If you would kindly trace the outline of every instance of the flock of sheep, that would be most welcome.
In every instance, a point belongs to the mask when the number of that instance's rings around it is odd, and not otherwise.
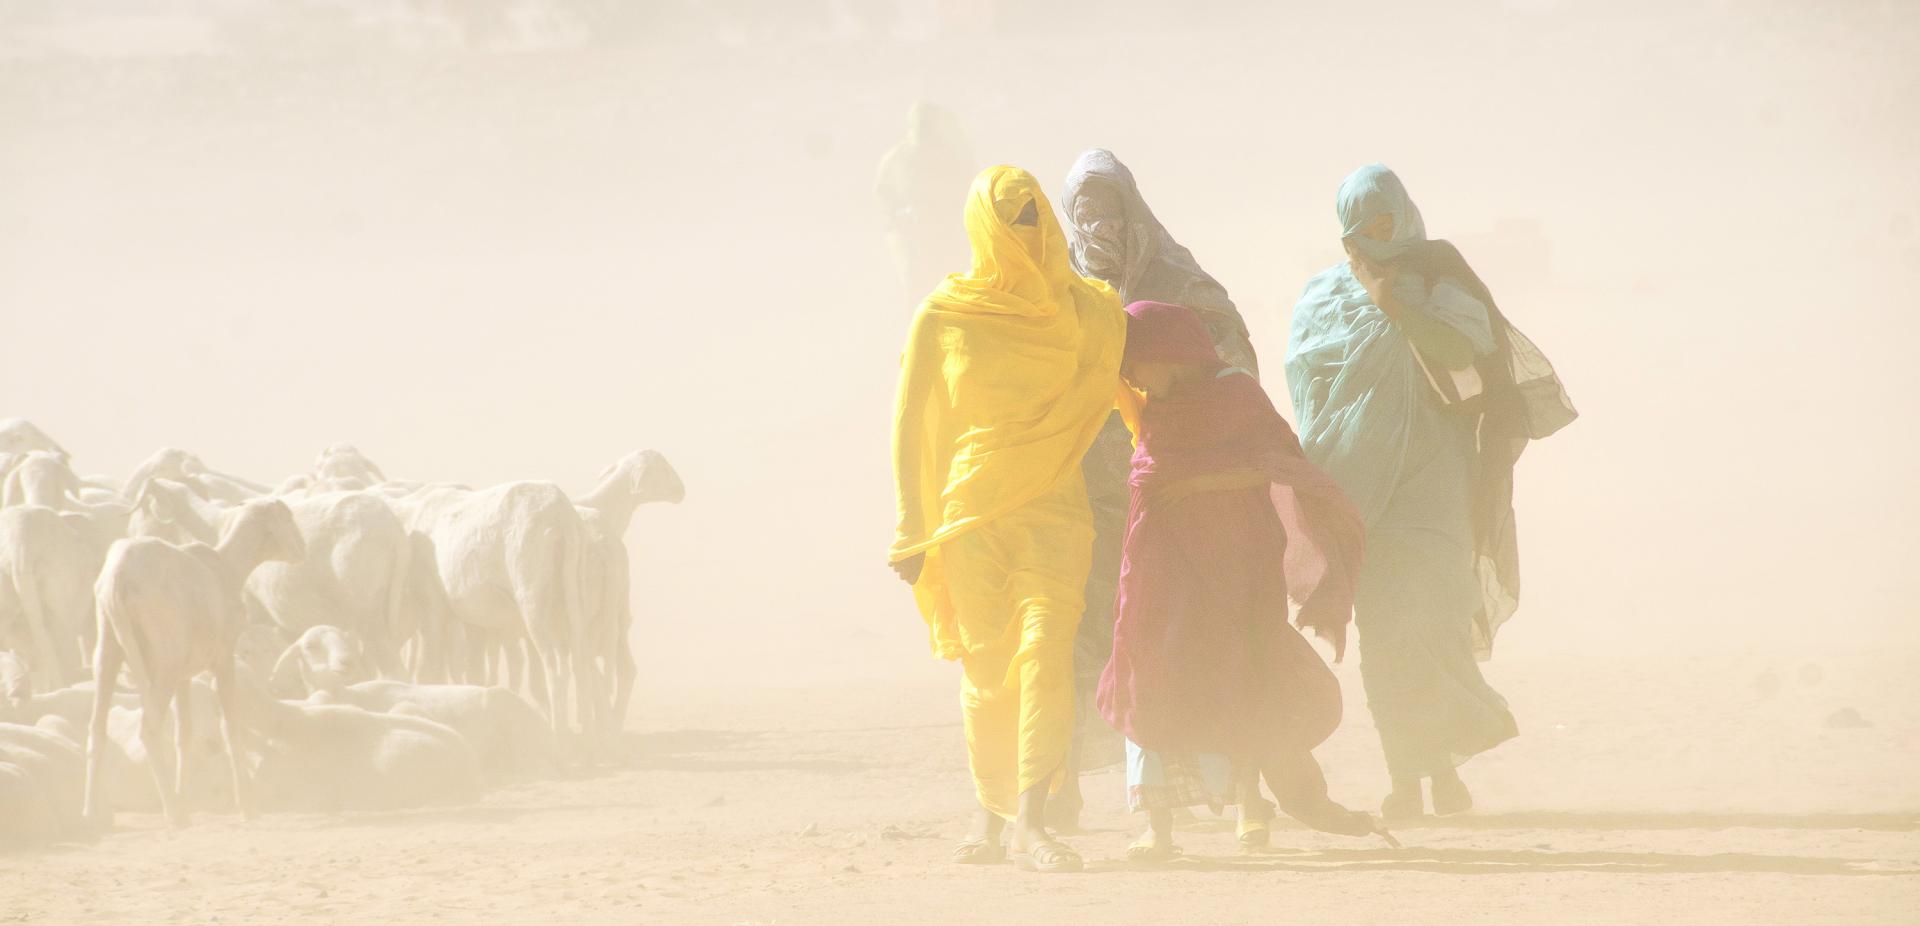
[[[161,811],[176,826],[193,810],[357,810],[472,799],[489,778],[548,769],[580,750],[593,752],[621,729],[633,680],[626,529],[638,505],[684,498],[680,478],[658,452],[636,451],[606,468],[592,492],[574,501],[549,482],[516,482],[485,489],[392,481],[351,445],[325,448],[310,473],[290,478],[276,490],[209,469],[192,454],[168,448],[151,457],[123,484],[74,472],[68,454],[30,422],[0,420],[0,845],[39,844],[111,823],[114,811]]]

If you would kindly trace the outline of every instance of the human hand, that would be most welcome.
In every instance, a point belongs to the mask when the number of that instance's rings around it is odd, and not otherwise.
[[[1350,253],[1350,269],[1355,278],[1365,289],[1374,305],[1391,315],[1395,307],[1391,304],[1396,275],[1392,269],[1382,267],[1356,253]]]
[[[891,569],[908,585],[915,585],[920,577],[924,566],[925,554],[919,553],[901,560],[889,563]]]

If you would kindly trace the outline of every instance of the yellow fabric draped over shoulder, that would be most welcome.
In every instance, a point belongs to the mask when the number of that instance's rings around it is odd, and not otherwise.
[[[988,168],[973,180],[963,216],[973,254],[969,273],[951,275],[931,293],[917,310],[902,361],[892,437],[899,517],[889,559],[897,561],[925,552],[1033,501],[1074,474],[1114,404],[1125,334],[1125,315],[1113,290],[1104,283],[1080,277],[1071,267],[1067,241],[1037,179],[1025,171],[1004,165]],[[938,653],[946,659],[962,655],[939,557],[931,555],[915,591]]]

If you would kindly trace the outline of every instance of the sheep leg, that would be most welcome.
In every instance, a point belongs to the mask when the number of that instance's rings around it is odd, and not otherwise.
[[[87,761],[83,809],[83,816],[90,821],[100,821],[99,792],[102,766],[107,745],[107,724],[118,673],[123,657],[117,639],[110,629],[102,629],[97,636],[97,647],[93,662],[95,689],[88,731],[86,757]]]
[[[613,663],[611,671],[614,678],[614,690],[609,721],[611,735],[618,736],[624,729],[633,686],[637,675],[637,666],[631,651],[627,634],[623,631],[619,636],[615,650],[611,656]]]
[[[163,814],[170,828],[178,828],[190,822],[183,809],[175,799],[174,790],[168,779],[164,746],[166,713],[171,694],[160,690],[155,686],[149,686],[142,694],[141,734],[146,754],[146,764],[155,784]]]
[[[219,718],[221,734],[227,754],[236,806],[243,820],[252,820],[255,814],[251,799],[250,784],[244,765],[245,759],[240,727],[240,700],[231,665],[223,671],[215,670],[214,686],[219,705]]]
[[[604,733],[604,715],[606,691],[597,663],[589,651],[584,629],[576,624],[571,635],[569,658],[573,675],[575,703],[579,714],[580,728],[591,740],[598,741]]]
[[[174,795],[182,809],[186,807],[186,783],[191,726],[189,709],[191,680],[185,680],[172,693],[171,699],[175,706],[173,714],[174,726],[174,746],[175,758]]]
[[[502,667],[501,676],[505,678],[508,689],[518,690],[523,680],[529,676],[528,662],[530,657],[528,651],[528,641],[521,639],[509,639],[502,636],[498,645],[500,661]]]
[[[423,618],[411,642],[413,661],[413,678],[416,683],[438,684],[447,681],[440,629],[436,621]]]

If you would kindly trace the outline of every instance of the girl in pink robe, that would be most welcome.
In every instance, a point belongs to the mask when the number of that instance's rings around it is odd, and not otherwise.
[[[1241,806],[1258,806],[1258,779],[1264,775],[1282,811],[1315,829],[1351,835],[1379,832],[1373,818],[1333,803],[1311,751],[1336,729],[1342,712],[1339,683],[1315,649],[1288,620],[1290,598],[1299,604],[1297,623],[1332,643],[1337,660],[1344,650],[1363,538],[1360,516],[1330,477],[1306,460],[1292,430],[1251,375],[1221,362],[1199,318],[1181,306],[1144,302],[1131,305],[1123,375],[1146,398],[1131,421],[1136,437],[1112,657],[1099,685],[1098,706],[1105,719],[1141,749],[1172,757],[1224,755],[1237,770],[1235,786]],[[1137,860],[1172,856],[1170,808],[1151,808],[1152,829],[1128,854]]]

